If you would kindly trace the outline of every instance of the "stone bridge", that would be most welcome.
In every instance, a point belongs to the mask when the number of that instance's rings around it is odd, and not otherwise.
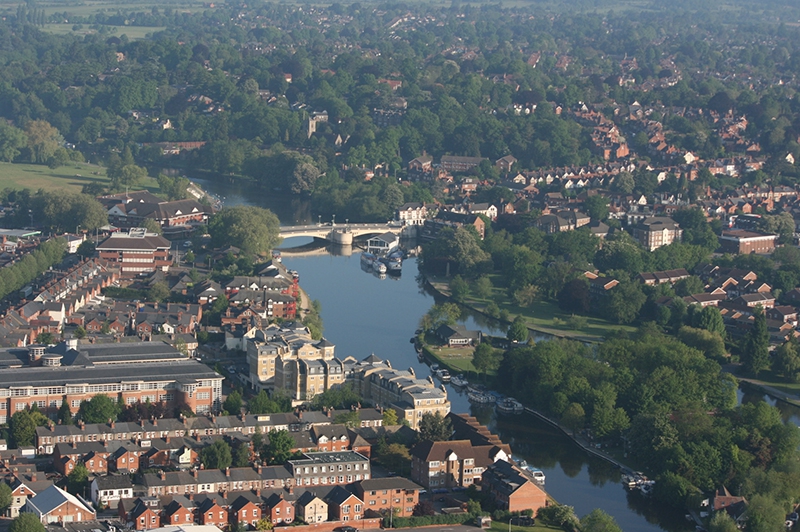
[[[319,224],[300,226],[289,226],[281,228],[280,235],[283,238],[302,237],[310,237],[327,240],[337,244],[352,244],[354,238],[370,235],[390,232],[400,235],[404,227],[401,223],[395,222],[394,223],[374,224],[352,224],[350,223],[337,225],[332,223],[326,224]]]

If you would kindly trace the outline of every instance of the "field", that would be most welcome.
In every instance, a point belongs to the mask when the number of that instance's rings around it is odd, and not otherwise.
[[[607,334],[618,331],[632,332],[636,329],[630,326],[617,324],[594,316],[574,317],[564,312],[554,303],[542,300],[536,300],[528,308],[522,308],[514,304],[507,296],[504,289],[495,287],[491,299],[480,299],[470,296],[464,301],[465,305],[484,313],[489,301],[496,301],[501,311],[506,309],[509,313],[509,321],[519,315],[523,317],[529,329],[543,333],[582,341],[599,342],[603,340]],[[444,295],[449,295],[449,289],[445,280],[429,278],[431,285],[438,291]],[[494,283],[499,283],[499,279],[492,278]]]
[[[7,188],[16,189],[28,188],[35,191],[41,188],[50,191],[59,189],[79,193],[84,185],[94,183],[107,184],[109,181],[103,167],[81,163],[74,163],[54,169],[48,167],[44,165],[0,163],[0,190]],[[145,182],[140,184],[140,188],[146,188],[152,191],[157,191],[158,187],[154,178],[147,178]]]
[[[127,35],[129,40],[140,40],[155,32],[164,31],[165,27],[127,26],[103,26],[110,30],[109,36],[118,36]],[[69,34],[82,36],[99,33],[85,24],[80,30],[73,30],[73,24],[46,24],[43,29],[47,32],[60,35],[64,35]]]

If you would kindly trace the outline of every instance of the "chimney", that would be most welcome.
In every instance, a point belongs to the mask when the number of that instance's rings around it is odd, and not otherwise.
[[[299,411],[297,416],[299,420],[302,420],[303,418],[303,411]]]
[[[31,482],[36,482],[37,480],[37,476],[36,472],[32,472],[30,476]]]
[[[196,468],[193,472],[193,476],[196,480],[198,477],[198,471]]]
[[[71,445],[73,449],[77,449],[77,443],[74,439],[71,443]]]
[[[261,463],[258,463],[256,467],[256,471],[260,476],[262,473],[262,467]]]
[[[152,423],[154,427],[157,426],[157,418],[153,418],[152,421]]]
[[[261,496],[261,489],[259,488],[257,488],[255,492],[256,496],[256,497],[260,498]]]
[[[199,433],[195,433],[195,441],[200,442],[201,440],[201,435]]]
[[[160,470],[158,474],[160,479],[163,480],[165,480],[165,472],[162,470]]]
[[[115,427],[115,421],[113,419],[109,419],[109,424],[111,429],[114,429]]]
[[[166,437],[165,438],[165,443],[168,444],[170,443],[170,437],[168,436]]]
[[[141,419],[140,421],[140,425],[143,429],[145,425],[145,420],[143,419]]]
[[[221,493],[222,497],[225,501],[227,504],[227,501],[228,493],[226,489],[223,489]]]
[[[230,467],[227,467],[225,470],[225,475],[226,477],[230,477]]]
[[[188,496],[188,500],[193,501],[194,495],[193,493],[189,493]]]
[[[81,419],[78,424],[80,429],[83,431],[84,429],[85,431],[85,424]]]
[[[290,484],[288,487],[288,492],[291,496],[293,493],[293,486]]]
[[[329,408],[326,413],[328,418],[332,418],[332,408]]]

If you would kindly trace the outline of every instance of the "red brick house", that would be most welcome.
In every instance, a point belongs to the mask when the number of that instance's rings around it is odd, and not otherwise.
[[[227,525],[229,521],[228,510],[217,503],[215,499],[211,498],[207,498],[197,509],[197,519],[200,525],[207,525],[216,526],[221,529],[224,529]]]
[[[229,511],[229,522],[234,526],[241,524],[253,530],[261,517],[262,512],[260,506],[251,500],[243,496],[239,496],[231,505]]]
[[[140,498],[133,500],[121,500],[118,506],[118,514],[121,521],[134,530],[146,530],[160,527],[160,518],[156,511],[157,507],[152,507]]]
[[[419,494],[422,487],[402,477],[388,477],[363,480],[355,484],[355,492],[363,501],[365,508],[374,511],[393,510],[398,517],[409,517],[413,515],[414,508],[419,501]]]
[[[189,508],[176,498],[163,510],[161,518],[162,526],[177,525],[194,524],[194,515],[193,508]]]
[[[273,525],[278,525],[282,523],[290,523],[294,521],[295,515],[294,505],[285,499],[282,494],[275,493],[268,498],[265,503],[265,512],[264,517],[269,519]]]
[[[358,497],[341,486],[336,486],[327,496],[326,501],[328,504],[329,516],[329,520],[346,522],[357,521],[362,518],[364,510],[364,503]]]
[[[494,498],[498,509],[503,509],[512,512],[521,512],[525,510],[532,510],[535,516],[538,509],[547,505],[547,495],[540,487],[523,475],[519,469],[505,461],[498,461],[482,473],[481,491],[487,490]]]

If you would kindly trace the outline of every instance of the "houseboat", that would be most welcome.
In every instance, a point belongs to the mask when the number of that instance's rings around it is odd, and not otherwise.
[[[521,414],[524,410],[524,406],[520,402],[513,398],[507,397],[497,402],[496,407],[498,413],[510,415],[513,414]]]
[[[380,258],[379,260],[387,269],[387,273],[394,274],[400,274],[402,270],[402,259],[396,258],[387,257],[385,258]]]
[[[362,266],[371,267],[375,261],[377,257],[374,254],[366,252],[361,253],[361,262]]]
[[[441,369],[436,372],[436,374],[437,378],[443,383],[448,383],[451,381],[451,377],[449,371],[446,369]]]
[[[492,394],[477,392],[470,392],[467,396],[469,401],[473,403],[480,404],[488,404],[496,402],[496,397]]]

